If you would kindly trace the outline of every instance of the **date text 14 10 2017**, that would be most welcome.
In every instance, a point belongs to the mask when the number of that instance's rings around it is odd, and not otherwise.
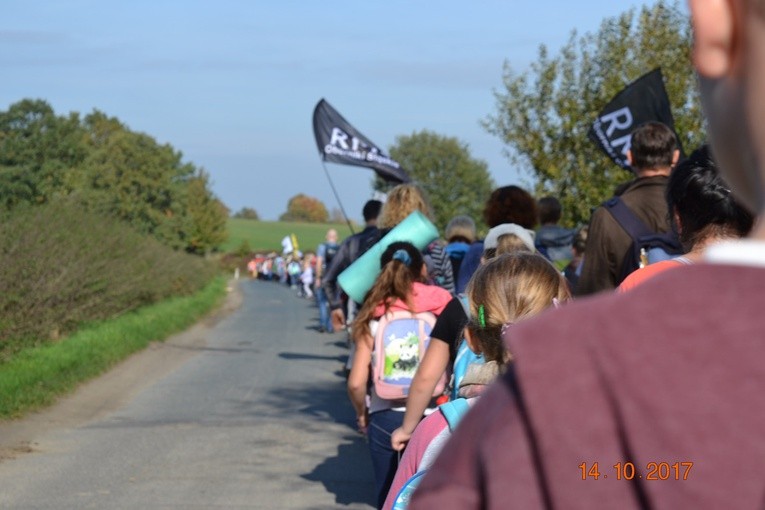
[[[620,462],[613,465],[613,471],[612,478],[618,480],[631,480],[635,479],[654,480],[687,480],[694,462],[686,461],[677,461],[675,462],[647,462],[644,469],[636,468],[633,462]],[[582,462],[579,466],[581,473],[581,479],[586,480],[590,479],[595,480],[609,478],[608,473],[601,473],[599,469],[599,462]]]

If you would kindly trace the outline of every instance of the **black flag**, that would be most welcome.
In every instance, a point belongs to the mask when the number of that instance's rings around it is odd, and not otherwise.
[[[367,138],[347,122],[326,100],[321,99],[314,110],[313,119],[314,134],[319,151],[324,161],[371,168],[384,180],[400,183],[410,181],[409,177],[400,164],[386,155]]]
[[[661,69],[657,68],[634,81],[615,96],[612,100],[600,113],[588,132],[588,137],[592,140],[617,164],[623,168],[630,169],[626,156],[631,144],[631,133],[636,127],[645,122],[654,121],[662,122],[674,130],[674,123],[667,94],[664,85]]]

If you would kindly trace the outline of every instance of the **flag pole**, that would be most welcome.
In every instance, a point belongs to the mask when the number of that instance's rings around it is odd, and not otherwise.
[[[332,190],[339,206],[342,214],[345,219],[351,233],[353,236],[355,233],[351,223],[345,211],[339,196],[334,185],[329,173],[327,169],[325,161],[322,158],[322,165]]]

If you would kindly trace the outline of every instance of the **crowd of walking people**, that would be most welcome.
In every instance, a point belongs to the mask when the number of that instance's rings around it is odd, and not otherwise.
[[[655,121],[638,126],[632,133],[628,158],[635,175],[602,204],[595,204],[590,223],[571,230],[560,226],[560,202],[553,197],[535,197],[517,185],[499,187],[486,200],[482,218],[489,230],[480,238],[473,218],[461,215],[441,227],[444,237],[421,248],[402,240],[386,245],[379,260],[379,274],[362,303],[344,302],[337,276],[414,211],[430,216],[428,199],[416,184],[402,184],[391,190],[384,204],[372,200],[364,206],[365,230],[338,243],[328,235],[326,248],[317,250],[314,287],[327,307],[320,313],[324,330],[347,328],[352,347],[348,392],[360,432],[367,437],[375,478],[378,508],[760,508],[765,490],[757,469],[765,451],[763,332],[759,298],[765,285],[765,231],[757,220],[765,204],[765,124],[757,121],[765,112],[765,8],[762,0],[690,1],[696,45],[694,53],[711,141],[682,160],[674,131]],[[328,245],[334,252],[328,264]]]

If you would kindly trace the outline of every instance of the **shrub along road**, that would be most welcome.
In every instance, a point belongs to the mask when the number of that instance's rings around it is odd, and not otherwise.
[[[296,298],[291,290],[278,284],[243,280],[226,304],[229,312],[143,351],[50,409],[19,421],[0,424],[0,508],[70,509],[93,508],[145,509],[272,508],[370,508],[373,503],[372,471],[363,439],[353,430],[355,418],[346,396],[342,367],[348,352],[342,335],[319,335],[312,329],[318,312],[309,301]]]

